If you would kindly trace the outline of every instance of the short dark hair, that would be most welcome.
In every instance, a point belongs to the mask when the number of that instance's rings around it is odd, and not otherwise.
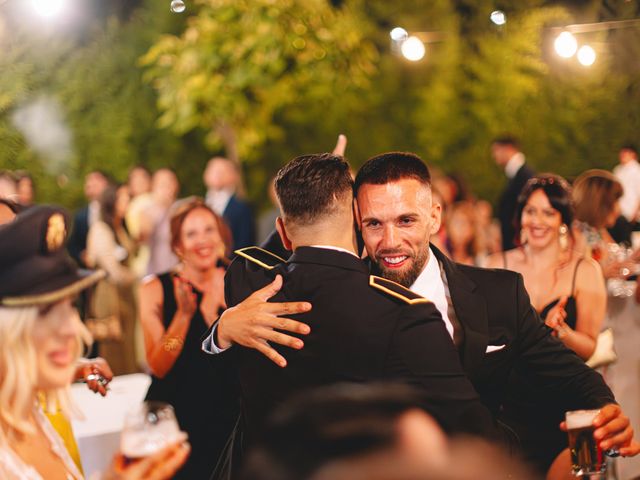
[[[520,148],[520,143],[519,139],[515,136],[511,134],[503,134],[494,138],[491,143],[494,144],[506,146],[511,146],[519,150]]]
[[[573,198],[575,206],[575,216],[578,221],[584,222],[593,227],[600,228],[605,227],[607,218],[613,210],[617,201],[623,196],[623,188],[617,177],[608,171],[597,169],[592,169],[584,172],[575,179],[573,186]]]
[[[365,184],[382,185],[394,181],[407,178],[415,179],[428,186],[431,186],[431,176],[428,167],[420,157],[412,153],[406,152],[388,152],[372,157],[361,167],[356,176],[354,189],[356,196],[360,187]]]
[[[535,191],[540,190],[544,192],[553,208],[560,213],[563,223],[570,227],[574,218],[574,208],[572,198],[572,190],[570,184],[562,177],[555,174],[548,173],[538,175],[528,180],[521,192],[517,200],[516,210],[513,222],[515,229],[515,240],[517,245],[519,241],[521,226],[521,219],[522,213],[529,198]]]
[[[392,383],[354,384],[345,383],[320,387],[296,395],[280,406],[270,417],[255,447],[248,457],[244,469],[242,479],[279,480],[288,480],[308,478],[321,467],[333,461],[372,453],[393,446],[397,440],[397,420],[404,413],[420,405],[420,395],[414,388],[404,384]]]
[[[285,218],[299,224],[307,224],[312,223],[322,216],[332,214],[338,206],[336,202],[344,199],[345,195],[353,196],[353,183],[348,164],[343,157],[329,153],[320,153],[296,157],[279,170],[275,179],[275,188],[280,204],[281,210]]]

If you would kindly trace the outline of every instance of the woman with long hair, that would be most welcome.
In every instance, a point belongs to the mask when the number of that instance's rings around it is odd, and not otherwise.
[[[176,203],[170,215],[171,247],[181,262],[174,270],[147,278],[141,287],[140,298],[141,320],[144,336],[147,361],[153,375],[147,399],[167,402],[173,405],[180,427],[188,433],[193,452],[189,460],[175,478],[193,479],[209,477],[237,418],[238,407],[230,373],[224,362],[210,362],[201,349],[201,337],[225,307],[224,296],[224,277],[230,240],[228,229],[222,220],[199,198],[192,197]]]
[[[69,387],[77,369],[77,361],[89,336],[72,304],[74,296],[104,277],[103,272],[80,272],[67,255],[64,246],[67,236],[68,216],[62,209],[36,206],[17,214],[14,219],[0,226],[0,478],[8,480],[80,480],[82,474],[67,451],[62,440],[45,415],[45,409],[60,409],[67,418],[76,411],[70,398]],[[126,466],[120,454],[105,474],[104,479],[167,479],[184,462],[189,449],[175,445],[134,465]]]
[[[532,304],[555,336],[585,361],[594,353],[597,338],[603,323],[606,311],[606,290],[601,269],[597,262],[575,249],[571,226],[574,218],[570,184],[561,177],[551,174],[535,176],[527,182],[518,199],[515,219],[517,248],[491,256],[488,261],[488,267],[509,269],[521,273]],[[557,456],[566,446],[566,436],[558,429],[543,430],[540,426],[551,424],[539,418],[548,414],[539,406],[555,401],[534,385],[529,383],[526,376],[515,371],[511,380],[519,386],[512,390],[519,393],[505,407],[505,415],[515,419],[527,419],[521,422],[519,434],[528,439],[527,444],[546,446],[531,459],[541,470],[547,470]],[[563,419],[557,418],[557,425]]]

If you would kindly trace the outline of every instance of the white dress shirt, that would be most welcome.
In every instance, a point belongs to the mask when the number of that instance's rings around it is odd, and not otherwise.
[[[525,161],[525,157],[523,153],[518,152],[510,158],[505,166],[505,173],[508,178],[511,179],[515,177],[519,169],[524,165]]]
[[[437,259],[434,254],[431,248],[429,250],[429,259],[424,269],[409,289],[433,302],[435,306],[442,315],[447,331],[452,338],[454,337],[454,328],[450,318],[450,304],[451,306],[450,295],[446,283],[444,273],[441,269]]]
[[[623,195],[620,202],[621,213],[630,221],[634,221],[640,205],[640,163],[636,160],[632,160],[624,164],[620,164],[615,167],[613,172],[623,186]]]
[[[205,202],[217,215],[222,216],[230,200],[234,193],[234,189],[225,189],[223,190],[208,190],[206,195]]]

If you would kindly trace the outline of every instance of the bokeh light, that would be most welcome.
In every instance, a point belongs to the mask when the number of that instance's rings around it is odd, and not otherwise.
[[[35,11],[40,15],[44,17],[52,17],[57,15],[61,13],[65,6],[66,0],[31,0],[32,5]]]
[[[584,66],[591,66],[595,61],[597,56],[595,50],[591,46],[587,45],[583,45],[577,52],[577,58],[580,64]]]
[[[505,25],[506,21],[506,16],[503,11],[499,10],[495,10],[497,11],[493,11],[490,15],[490,20],[495,24],[499,26]]]
[[[577,49],[577,41],[571,33],[567,31],[563,31],[555,40],[554,45],[555,50],[558,55],[564,58],[570,58],[576,53]]]
[[[426,50],[423,42],[419,38],[415,36],[411,36],[406,39],[402,44],[401,49],[402,55],[407,59],[411,61],[417,61],[421,60],[424,56]]]
[[[401,41],[405,40],[408,36],[408,33],[404,28],[400,27],[396,27],[390,31],[390,36],[393,41]]]

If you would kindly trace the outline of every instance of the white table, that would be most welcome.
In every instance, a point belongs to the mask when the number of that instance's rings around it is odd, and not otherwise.
[[[614,345],[619,359],[616,363],[608,367],[604,373],[606,379],[624,412],[630,419],[635,432],[636,438],[640,438],[640,306],[636,302],[634,296],[630,297],[618,298],[609,295],[608,302],[606,324],[614,330]],[[617,458],[618,480],[631,480],[640,476],[640,456],[632,458]]]
[[[145,396],[151,380],[147,374],[133,374],[115,377],[110,384],[110,390],[105,398],[89,390],[85,384],[74,384],[71,389],[73,398],[85,417],[85,420],[73,420],[73,428],[79,449],[85,475],[87,479],[106,469],[119,447],[120,433],[123,427],[125,414],[134,407],[142,402]]]

